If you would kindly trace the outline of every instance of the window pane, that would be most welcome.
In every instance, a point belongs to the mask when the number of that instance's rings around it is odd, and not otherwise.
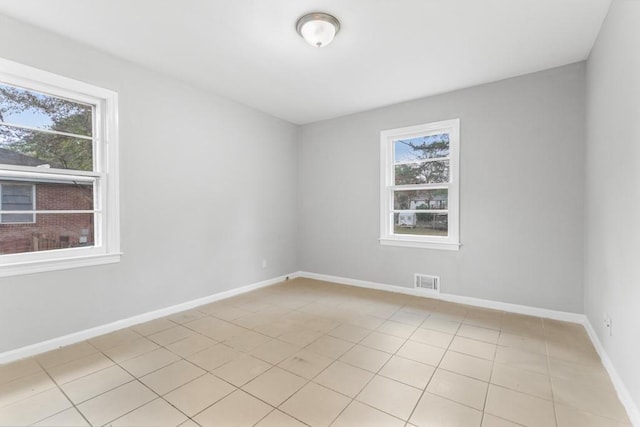
[[[93,141],[59,135],[10,127],[5,125],[0,125],[0,164],[6,164],[24,166],[35,166],[86,171],[93,171]]]
[[[6,211],[18,211],[33,210],[34,206],[33,195],[33,185],[27,184],[16,184],[11,183],[0,185],[0,209]],[[5,223],[34,223],[34,214],[19,213],[21,214],[4,214],[0,215],[0,222]]]
[[[420,213],[394,213],[394,234],[407,235],[441,236],[445,237],[448,236],[448,214]]]
[[[0,117],[3,122],[41,129],[52,130],[86,136],[92,136],[92,106],[69,101],[49,95],[0,83]]]
[[[449,133],[440,134],[394,141],[394,155],[395,163],[413,162],[427,159],[447,157],[449,154]]]
[[[394,191],[394,210],[444,210],[448,209],[448,189],[435,189],[433,190],[402,190]]]
[[[421,184],[436,183],[442,183],[449,182],[449,160],[444,160],[442,161],[432,161],[421,163],[415,163],[395,165],[395,185]]]
[[[21,253],[90,246],[94,246],[94,213],[81,213],[79,214],[37,214],[35,224],[0,224],[0,254]]]
[[[93,185],[90,183],[76,183],[70,184],[64,183],[36,183],[36,192],[37,210],[93,210]]]

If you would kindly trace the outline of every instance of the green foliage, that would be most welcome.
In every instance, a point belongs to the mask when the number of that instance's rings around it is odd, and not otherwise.
[[[82,170],[93,170],[93,149],[91,141],[74,137],[7,126],[0,126],[0,147],[39,159],[55,168]],[[13,114],[27,113],[46,118],[52,123],[46,129],[84,136],[91,136],[92,124],[92,107],[14,87],[0,85],[0,119],[4,121]]]

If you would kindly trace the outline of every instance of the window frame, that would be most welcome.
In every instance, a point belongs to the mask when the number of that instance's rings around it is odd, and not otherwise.
[[[36,252],[9,254],[0,255],[0,277],[106,264],[119,262],[121,257],[120,244],[119,192],[118,107],[118,96],[116,92],[56,74],[0,58],[0,81],[7,84],[94,106],[93,121],[93,171],[85,171],[10,165],[0,165],[0,179],[7,177],[17,181],[30,179],[36,182],[58,181],[71,182],[75,181],[90,182],[94,185],[94,246],[78,247]],[[34,215],[38,213],[34,208]]]
[[[460,118],[452,119],[418,125],[380,131],[380,234],[379,241],[381,245],[448,250],[459,250],[461,245],[459,239],[459,169],[460,133]],[[401,139],[407,139],[438,134],[449,133],[449,182],[428,184],[417,184],[395,185],[394,142]],[[433,236],[402,234],[394,234],[394,192],[400,190],[424,190],[427,189],[448,189],[448,195],[448,236]]]
[[[31,210],[35,212],[36,208],[36,184],[27,184],[23,183],[11,184],[4,184],[0,182],[0,211],[4,210],[3,209],[3,202],[2,200],[4,191],[4,187],[8,185],[21,186],[31,186]],[[9,211],[8,213],[0,214],[0,225],[18,225],[35,224],[36,220],[35,213],[30,213],[32,220],[28,222],[3,222],[3,215],[13,215]],[[21,213],[13,213],[14,215]]]

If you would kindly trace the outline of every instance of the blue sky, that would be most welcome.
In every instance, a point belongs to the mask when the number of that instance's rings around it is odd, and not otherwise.
[[[438,134],[424,137],[420,137],[395,141],[394,144],[394,150],[395,162],[398,163],[421,159],[421,152],[418,150],[414,150],[407,144],[420,145],[429,145],[438,142],[448,142],[449,134]]]

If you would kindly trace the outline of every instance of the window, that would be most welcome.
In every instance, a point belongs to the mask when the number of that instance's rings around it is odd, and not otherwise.
[[[116,262],[120,259],[119,241],[117,119],[117,93],[12,62],[0,59],[0,276],[4,276]]]
[[[381,229],[380,240],[381,244],[390,245],[455,250],[459,249],[459,142],[459,119],[450,120],[403,128],[381,131]]]
[[[8,183],[0,183],[0,211],[8,212],[15,211],[33,211],[35,208],[34,204],[35,198],[35,186],[31,184],[12,184]],[[35,223],[35,214],[29,213],[18,212],[20,213],[5,213],[0,215],[0,224]]]

